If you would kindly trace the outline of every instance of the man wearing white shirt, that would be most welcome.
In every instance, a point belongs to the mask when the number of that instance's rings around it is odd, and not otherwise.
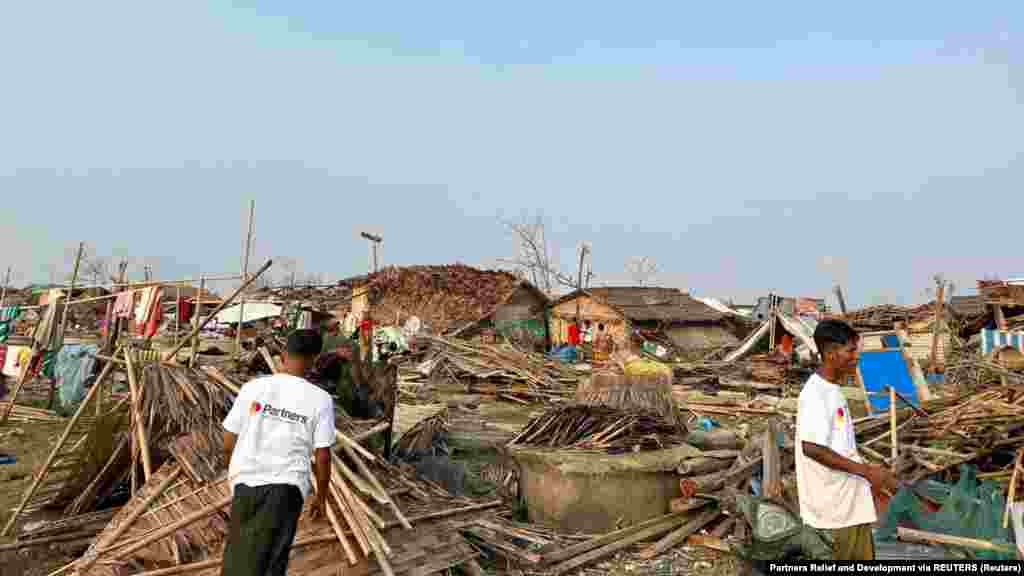
[[[224,449],[233,491],[229,533],[223,557],[222,576],[286,576],[290,548],[305,499],[311,492],[310,461],[315,454],[316,496],[311,503],[311,515],[316,518],[323,514],[328,486],[331,454],[335,433],[333,400],[327,392],[305,380],[303,376],[313,365],[322,347],[321,337],[314,330],[297,330],[289,336],[281,373],[252,380],[243,386],[224,422]]]
[[[835,320],[827,320],[818,324],[813,337],[823,362],[821,367],[804,385],[800,394],[797,419],[796,466],[800,513],[805,524],[814,528],[831,532],[833,543],[833,560],[874,560],[874,549],[871,527],[877,520],[872,488],[881,493],[894,494],[897,488],[896,481],[889,469],[864,463],[858,451],[851,417],[846,400],[838,386],[856,372],[859,336],[847,323]]]

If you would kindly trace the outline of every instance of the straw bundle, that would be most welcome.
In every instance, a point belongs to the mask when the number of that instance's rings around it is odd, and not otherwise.
[[[682,443],[681,430],[657,414],[646,410],[621,410],[603,406],[570,405],[554,408],[531,420],[511,442],[508,446],[532,446],[543,447],[605,450],[611,453],[658,449]]]
[[[668,423],[675,426],[681,431],[685,431],[685,426],[672,394],[672,372],[630,375],[605,372],[593,375],[589,383],[578,388],[576,394],[576,401],[589,406],[602,406],[622,410],[644,410],[658,415]]]

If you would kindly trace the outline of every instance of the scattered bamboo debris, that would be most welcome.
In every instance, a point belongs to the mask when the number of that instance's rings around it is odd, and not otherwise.
[[[432,336],[425,338],[432,344],[424,360],[417,365],[416,372],[422,378],[445,378],[458,382],[465,382],[469,392],[488,394],[527,400],[562,398],[572,393],[572,388],[578,383],[578,376],[575,370],[542,355],[523,351],[510,344],[481,344]]]
[[[436,414],[418,423],[411,429],[403,433],[398,441],[396,449],[396,456],[402,459],[412,459],[424,456],[439,456],[449,454],[448,439],[448,410],[444,409]]]
[[[29,423],[59,423],[67,421],[54,411],[17,404],[10,408],[10,402],[0,402],[0,413],[9,412],[8,422]]]
[[[620,410],[604,406],[577,405],[573,404],[552,408],[530,421],[516,437],[510,442],[508,446],[529,446],[567,448],[586,450],[602,450],[611,453],[660,449],[683,443],[683,434],[676,426],[667,422],[658,414],[642,410]]]

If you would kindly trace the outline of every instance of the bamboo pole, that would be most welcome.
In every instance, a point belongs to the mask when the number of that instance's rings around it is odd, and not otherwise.
[[[1018,450],[1014,462],[1014,466],[1009,485],[1007,499],[1002,520],[1002,525],[1003,529],[1008,529],[1011,508],[1016,496],[1016,488],[1019,474],[1022,464],[1022,456],[1024,456],[1024,450]]]
[[[250,208],[248,224],[248,232],[245,247],[245,251],[242,258],[242,270],[241,275],[244,280],[248,275],[248,265],[252,239],[254,218],[255,200],[253,199],[250,204]],[[241,333],[244,317],[244,308],[245,302],[243,298],[239,305],[239,320],[236,331],[235,346],[235,352],[236,358],[241,352]]]
[[[4,308],[6,301],[6,297],[9,285],[11,273],[11,266],[8,266],[5,276],[2,292],[0,295],[0,309]]]
[[[351,565],[357,564],[358,560],[347,539],[345,538],[344,533],[331,505],[330,498],[330,489],[328,489],[328,494],[324,496],[323,501],[327,518]],[[317,482],[313,482],[314,492],[319,492],[319,488]]]
[[[109,542],[116,542],[152,504],[182,473],[182,468],[179,466],[165,478],[161,482],[154,490],[153,492],[146,496],[142,503],[131,512],[128,517],[119,523],[110,537],[105,540]],[[99,557],[106,550],[99,548],[98,543],[95,549],[91,554],[88,553],[83,559],[83,565],[77,569],[77,573],[83,573],[88,571],[95,563]]]
[[[189,366],[195,367],[196,358],[198,354],[199,342],[199,312],[201,309],[201,298],[202,294],[205,289],[205,279],[201,278],[199,287],[196,292],[197,308],[193,325],[193,331],[191,337],[191,350]],[[165,358],[166,360],[170,360],[170,358]]]
[[[119,551],[115,555],[115,559],[122,559],[156,541],[166,537],[183,528],[208,517],[214,512],[231,504],[233,496],[229,495],[175,522],[150,533],[133,544]]]
[[[131,398],[131,406],[133,425],[142,459],[145,482],[149,481],[153,473],[149,447],[145,431],[145,425],[143,421],[141,411],[142,392],[139,385],[133,359],[134,351],[126,349],[125,353]]]
[[[248,286],[268,269],[272,266],[272,260],[268,260],[260,269],[249,278],[245,280],[240,287],[226,299],[201,323],[193,329],[193,333],[189,338],[196,337],[204,326],[218,313],[225,308],[239,296]],[[165,359],[169,359],[174,357],[184,344],[183,342],[178,344],[169,352],[165,355]]]
[[[175,322],[175,330],[174,343],[177,344],[178,343],[180,328],[181,306],[182,304],[181,287],[177,285],[176,289]]]
[[[357,455],[347,444],[344,448],[349,457],[355,462],[357,467],[363,475],[380,494],[387,495],[386,491],[366,464]],[[396,516],[398,520],[407,531],[413,528],[392,498],[388,497],[388,504]]]
[[[896,390],[891,386],[889,386],[890,406],[889,405],[891,448],[891,465],[893,472],[897,471],[899,467],[898,455],[899,451],[899,445],[897,435],[897,427]]]
[[[50,468],[69,437],[74,426],[78,423],[88,404],[99,389],[103,381],[110,373],[115,364],[109,363],[105,367],[71,419],[42,467],[23,497],[21,502],[10,518],[0,535],[4,536],[8,535],[11,529],[29,501],[35,494]]]

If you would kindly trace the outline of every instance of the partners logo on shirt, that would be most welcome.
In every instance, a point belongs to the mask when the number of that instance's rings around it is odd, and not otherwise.
[[[250,416],[267,416],[274,419],[286,421],[292,423],[300,423],[304,425],[308,422],[308,416],[299,414],[280,408],[276,408],[269,404],[264,405],[254,400],[250,406]]]
[[[840,428],[844,427],[846,416],[845,410],[841,407],[837,409],[835,417],[835,427]]]

